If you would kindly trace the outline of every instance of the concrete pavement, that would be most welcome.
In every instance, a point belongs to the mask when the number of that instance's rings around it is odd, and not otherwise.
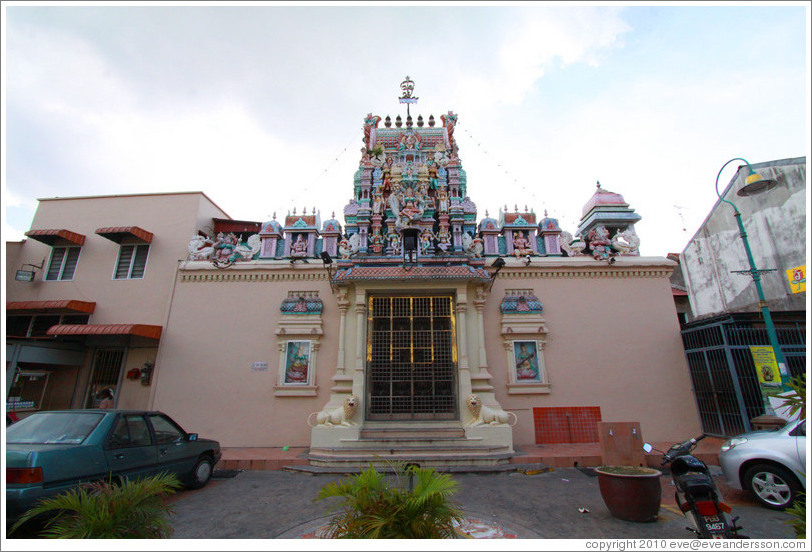
[[[663,498],[658,521],[650,523],[625,522],[611,517],[601,498],[597,480],[588,469],[557,468],[549,472],[533,475],[516,472],[487,474],[453,474],[460,486],[455,498],[468,518],[499,529],[503,538],[537,539],[598,538],[621,539],[691,539],[693,534],[685,529],[686,520],[675,507],[670,477],[662,477]],[[314,532],[327,521],[330,506],[336,502],[313,501],[320,488],[327,483],[342,478],[335,475],[312,475],[277,471],[244,471],[232,478],[212,480],[203,490],[178,492],[173,501],[175,512],[172,518],[175,539],[295,539],[312,537]],[[788,514],[763,508],[745,493],[727,488],[721,477],[717,477],[721,492],[744,528],[742,533],[752,538],[785,539],[794,537]],[[579,509],[586,509],[589,513],[580,513]]]

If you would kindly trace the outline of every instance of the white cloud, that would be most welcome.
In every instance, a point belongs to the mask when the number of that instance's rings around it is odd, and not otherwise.
[[[7,219],[3,219],[2,230],[3,240],[6,242],[11,242],[20,241],[25,239],[24,230],[12,226]]]
[[[26,25],[8,39],[8,58],[9,62],[7,92],[15,101],[15,105],[35,106],[52,116],[60,118],[78,114],[86,116],[96,111],[105,112],[130,106],[133,100],[128,88],[115,78],[118,69],[105,63],[90,42],[69,33]]]
[[[466,98],[466,108],[473,111],[487,105],[522,103],[553,63],[563,67],[579,63],[597,67],[608,51],[622,46],[622,36],[631,29],[621,16],[621,10],[614,8],[598,8],[583,7],[575,9],[565,8],[526,9],[518,11],[514,24],[505,30],[501,44],[496,46],[499,53],[498,67],[476,67],[473,75],[463,76],[456,97]],[[475,90],[476,94],[464,93]]]
[[[12,207],[19,207],[28,206],[26,207],[36,206],[36,202],[27,197],[17,194],[8,190],[4,188],[3,193],[3,203],[5,208]]]
[[[739,43],[727,40],[726,29],[684,32],[693,18],[737,16],[752,25],[742,11],[644,10],[576,6],[551,8],[532,4],[527,7],[350,8],[210,9],[38,9],[9,20],[6,95],[8,106],[8,185],[18,198],[161,191],[202,190],[235,218],[259,220],[294,207],[340,213],[352,192],[352,178],[358,164],[362,118],[368,111],[383,116],[406,112],[397,102],[398,84],[407,73],[416,81],[420,103],[410,111],[436,117],[452,108],[460,117],[457,134],[471,195],[482,217],[487,208],[493,217],[506,202],[556,216],[572,232],[597,181],[622,194],[644,218],[639,231],[644,252],[680,250],[688,236],[674,234],[686,218],[689,233],[713,202],[712,177],[724,161],[739,154],[756,162],[804,154],[806,109],[798,99],[807,84],[792,54],[799,43],[797,27],[781,21],[764,30],[783,39],[782,47],[749,49],[748,73],[725,62],[738,54]],[[780,36],[775,28],[796,30]]]
[[[37,202],[32,198],[9,191],[4,185],[2,196],[2,200],[4,215],[2,218],[2,235],[4,241],[19,241],[25,238],[24,233],[30,226],[30,222],[37,207]]]

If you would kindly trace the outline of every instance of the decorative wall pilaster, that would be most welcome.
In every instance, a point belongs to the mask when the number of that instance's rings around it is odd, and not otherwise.
[[[364,293],[357,292],[355,308],[356,316],[356,352],[355,367],[357,371],[364,371],[366,346],[365,347],[366,319],[366,305],[364,302],[366,298]]]
[[[470,372],[469,362],[467,348],[467,321],[466,316],[467,308],[467,299],[465,295],[460,294],[457,299],[456,309],[457,319],[457,338],[459,357],[459,370],[462,371],[464,370]]]
[[[474,392],[491,391],[495,388],[489,383],[493,376],[489,373],[485,343],[484,320],[484,312],[487,294],[483,286],[476,287],[476,298],[473,302],[476,312],[477,319],[478,347],[479,366],[475,374],[472,374],[472,387]]]
[[[337,302],[340,315],[339,332],[336,372],[333,377],[334,385],[331,391],[334,393],[348,393],[352,391],[352,387],[353,375],[346,375],[346,349],[345,345],[346,335],[346,319],[350,304],[347,298],[347,289],[339,289],[336,294]]]

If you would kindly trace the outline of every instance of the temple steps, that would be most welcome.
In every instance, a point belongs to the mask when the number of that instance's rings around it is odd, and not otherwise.
[[[335,452],[324,454],[319,451],[311,451],[307,457],[311,467],[324,468],[330,468],[340,473],[353,469],[363,469],[371,465],[384,468],[403,463],[413,463],[425,467],[442,468],[483,467],[493,467],[501,465],[508,465],[513,456],[513,452],[501,452],[485,446],[485,450],[471,450],[464,453],[457,451],[445,451],[409,449],[395,450],[364,450],[355,455],[348,455],[345,448],[340,452]],[[297,466],[289,468],[299,471],[308,471],[305,466]]]
[[[453,425],[418,426],[406,425],[402,425],[392,426],[391,425],[373,426],[366,425],[361,429],[360,436],[360,440],[367,441],[428,440],[433,440],[437,441],[446,440],[465,440],[465,431],[459,424]]]
[[[306,457],[312,467],[330,468],[342,471],[351,468],[367,468],[370,464],[381,467],[401,463],[416,463],[424,467],[445,468],[466,466],[471,467],[491,467],[509,463],[514,454],[511,446],[483,444],[481,437],[467,438],[460,422],[367,422],[361,429],[358,439],[341,439],[339,446],[327,447],[311,447]]]

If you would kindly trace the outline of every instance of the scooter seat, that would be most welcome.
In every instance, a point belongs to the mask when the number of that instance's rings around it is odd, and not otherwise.
[[[677,479],[677,484],[680,488],[682,490],[695,496],[699,496],[705,494],[712,494],[714,491],[714,487],[706,474],[697,473],[695,474],[684,474]]]

